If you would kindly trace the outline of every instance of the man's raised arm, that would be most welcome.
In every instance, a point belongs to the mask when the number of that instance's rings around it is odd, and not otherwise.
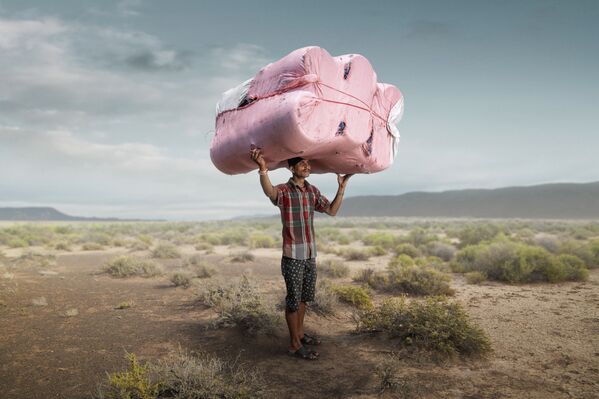
[[[277,191],[274,187],[270,181],[268,174],[268,170],[266,166],[266,163],[260,149],[258,148],[251,148],[250,151],[250,157],[259,167],[260,183],[265,194],[274,203],[277,199]]]
[[[325,211],[325,213],[331,216],[335,216],[339,209],[343,200],[343,197],[346,185],[349,179],[353,174],[347,174],[343,176],[337,174],[338,185],[339,185],[335,198],[333,200]]]

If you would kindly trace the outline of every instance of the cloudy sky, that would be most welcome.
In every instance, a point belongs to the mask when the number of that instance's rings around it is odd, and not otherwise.
[[[302,1],[171,1],[147,0],[101,1],[46,1],[0,0],[0,206],[53,206],[66,213],[78,215],[197,220],[277,213],[260,190],[257,173],[229,176],[218,172],[210,162],[209,147],[214,128],[215,106],[222,92],[253,76],[263,66],[302,46],[319,45],[334,55],[359,53],[371,60],[380,81],[398,85],[405,97],[405,114],[400,126],[402,137],[399,158],[391,168],[377,174],[352,177],[346,195],[389,195],[418,190],[431,191],[467,188],[488,188],[556,182],[591,182],[599,178],[599,1]],[[336,190],[336,176],[329,174],[310,178],[331,198]],[[287,170],[271,172],[274,183],[288,179]]]

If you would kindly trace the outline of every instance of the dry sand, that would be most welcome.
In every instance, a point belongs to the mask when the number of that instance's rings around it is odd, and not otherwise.
[[[282,325],[276,337],[247,337],[235,329],[223,330],[206,329],[209,320],[214,317],[213,311],[197,304],[197,289],[174,288],[166,277],[117,279],[97,273],[106,260],[126,250],[114,249],[108,251],[60,252],[54,265],[43,268],[32,266],[0,271],[0,397],[6,399],[89,398],[108,372],[121,370],[126,366],[125,351],[135,353],[143,360],[157,359],[180,347],[193,351],[206,351],[228,359],[237,358],[265,375],[269,398],[378,398],[378,382],[374,369],[396,349],[396,343],[381,336],[354,335],[350,309],[342,306],[337,316],[326,318],[308,314],[306,322],[308,329],[322,336],[321,357],[317,362],[308,362],[286,356],[286,328]],[[454,275],[452,284],[456,291],[455,299],[463,304],[467,312],[490,336],[494,351],[487,359],[462,359],[439,363],[412,355],[399,360],[399,376],[403,382],[402,389],[395,393],[385,392],[382,397],[401,397],[402,393],[419,398],[599,398],[599,270],[593,270],[588,282],[515,286],[496,283],[468,286],[460,275]],[[243,248],[217,247],[214,253],[203,257],[218,270],[215,279],[229,281],[246,271],[268,292],[283,293],[278,250],[268,249],[255,250],[256,261],[241,264],[230,262],[228,256]],[[382,257],[363,262],[346,262],[355,270],[366,267],[383,268],[389,258]],[[161,261],[167,269],[176,267],[181,260]],[[130,309],[114,309],[125,300],[134,304]],[[10,256],[17,256],[20,250],[5,251]],[[322,254],[320,260],[335,256]],[[191,254],[192,247],[182,249]]]

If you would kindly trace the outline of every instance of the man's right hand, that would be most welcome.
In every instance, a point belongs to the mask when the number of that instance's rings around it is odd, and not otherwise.
[[[266,170],[266,161],[265,161],[260,148],[255,147],[250,149],[250,156],[253,161],[259,166],[260,170]]]

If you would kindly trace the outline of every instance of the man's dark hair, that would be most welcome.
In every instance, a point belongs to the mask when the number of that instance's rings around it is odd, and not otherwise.
[[[303,160],[303,158],[299,157],[295,157],[287,160],[288,164],[289,167],[293,167],[297,164]]]

